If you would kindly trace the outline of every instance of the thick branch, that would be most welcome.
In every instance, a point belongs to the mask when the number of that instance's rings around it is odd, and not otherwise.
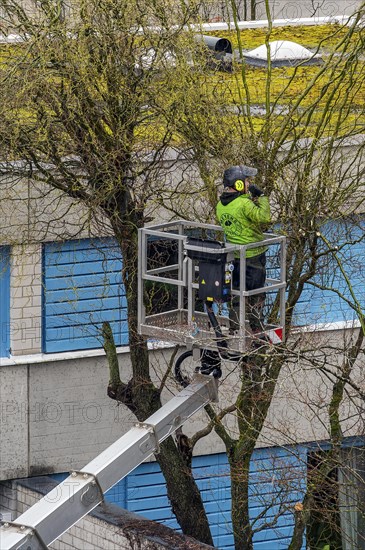
[[[208,423],[206,427],[201,430],[197,432],[191,437],[190,442],[193,448],[199,440],[208,435],[214,429],[221,438],[226,445],[227,449],[231,446],[233,441],[224,427],[221,421],[227,414],[232,413],[236,410],[236,406],[232,405],[222,410],[219,414],[215,414],[213,409],[210,405],[206,405],[205,409],[208,415],[211,419],[211,422]]]

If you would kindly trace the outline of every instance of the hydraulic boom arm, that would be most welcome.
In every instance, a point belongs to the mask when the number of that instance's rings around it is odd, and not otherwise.
[[[44,549],[80,519],[87,514],[103,500],[103,494],[151,455],[159,449],[159,444],[175,431],[191,416],[210,402],[217,402],[217,381],[213,377],[198,375],[193,382],[143,423],[139,423],[89,463],[80,471],[71,473],[71,475],[33,506],[12,522],[4,522],[0,529],[0,549],[5,550],[33,550]]]

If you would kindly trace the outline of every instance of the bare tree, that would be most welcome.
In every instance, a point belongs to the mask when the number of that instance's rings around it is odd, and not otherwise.
[[[351,307],[360,328],[347,336],[346,344],[327,351],[326,359],[321,366],[315,362],[316,350],[314,346],[302,356],[320,371],[329,375],[331,396],[326,405],[328,413],[327,422],[332,451],[318,466],[321,478],[326,479],[335,468],[340,466],[340,448],[343,436],[341,427],[344,421],[339,412],[350,388],[357,388],[355,414],[360,412],[358,400],[363,398],[363,390],[356,383],[356,373],[363,360],[364,314],[358,290],[351,287],[350,267],[344,260],[341,250],[356,245],[357,239],[346,233],[342,224],[340,241],[337,234],[326,237],[328,224],[334,220],[346,222],[355,227],[359,222],[357,215],[363,211],[364,143],[360,135],[364,130],[361,90],[364,86],[363,42],[358,23],[363,15],[364,4],[355,15],[355,22],[346,29],[334,28],[332,33],[339,38],[334,50],[327,56],[323,65],[308,70],[300,64],[291,73],[287,81],[278,86],[277,72],[271,65],[269,44],[272,27],[269,6],[266,2],[269,23],[266,41],[268,52],[267,70],[262,74],[261,87],[265,113],[259,123],[252,110],[254,90],[250,82],[251,72],[243,65],[235,78],[240,94],[235,94],[237,111],[245,114],[235,128],[237,139],[243,150],[242,158],[258,166],[262,175],[262,186],[271,197],[281,229],[288,239],[287,278],[286,340],[283,346],[257,354],[241,365],[240,384],[234,404],[217,414],[210,406],[206,410],[211,420],[209,427],[193,437],[193,445],[211,429],[215,430],[225,445],[230,464],[232,495],[232,522],[236,549],[252,549],[256,528],[249,517],[249,464],[257,440],[263,429],[281,372],[291,357],[300,355],[308,343],[292,331],[294,312],[306,286],[311,285],[331,291]],[[299,509],[293,511],[298,521],[291,548],[300,548],[306,524]],[[202,177],[209,173],[209,155],[195,145]],[[334,272],[340,272],[346,292],[339,290],[338,281],[318,282],[316,274],[326,273],[329,279]],[[236,416],[236,430],[234,434],[224,425],[224,417],[234,409]],[[313,496],[310,486],[302,508],[307,511],[313,509]],[[354,154],[346,156],[344,143],[354,143]],[[303,78],[304,86],[299,93],[295,82]],[[241,34],[237,26],[238,48],[242,51]],[[343,359],[339,365],[336,360],[341,352]],[[207,190],[211,186],[209,178],[205,178]],[[275,318],[275,305],[270,318]],[[363,240],[363,232],[358,239]]]
[[[163,2],[85,1],[71,3],[68,18],[64,18],[64,2],[41,2],[30,12],[22,8],[22,3],[13,0],[0,3],[4,13],[1,23],[1,34],[17,33],[22,41],[16,46],[5,46],[0,78],[2,83],[3,97],[1,112],[2,171],[14,182],[25,179],[43,189],[52,188],[93,212],[93,219],[118,241],[123,258],[123,278],[128,304],[128,322],[133,376],[129,381],[121,382],[115,357],[109,350],[113,339],[105,326],[106,349],[110,360],[111,379],[108,393],[111,398],[123,403],[142,421],[161,406],[161,387],[155,387],[151,380],[146,340],[137,333],[137,230],[145,224],[146,203],[159,196],[161,163],[168,148],[180,142],[172,121],[183,116],[181,103],[195,101],[196,114],[203,117],[209,103],[215,105],[211,91],[204,94],[200,89],[200,63],[204,69],[205,61],[198,46],[186,28],[196,16],[196,7]],[[168,438],[157,457],[167,482],[169,500],[183,531],[206,543],[213,542],[200,494],[191,473],[173,440]],[[211,123],[218,120],[219,111],[217,106],[209,110]]]
[[[252,107],[255,103],[249,71],[243,63],[236,66],[232,77],[213,75],[187,29],[196,12],[183,6],[171,8],[164,3],[97,2],[73,4],[73,17],[67,20],[61,17],[61,4],[42,3],[34,18],[26,14],[16,2],[0,2],[7,15],[2,33],[12,27],[24,38],[24,42],[6,56],[1,71],[2,95],[0,133],[4,157],[13,162],[4,168],[13,178],[28,177],[65,194],[91,210],[98,223],[117,238],[124,260],[123,277],[128,299],[128,318],[133,376],[128,382],[121,381],[112,336],[105,324],[104,335],[111,375],[108,396],[125,404],[141,421],[159,408],[162,387],[152,385],[146,343],[137,333],[137,229],[162,208],[173,217],[214,219],[217,176],[223,167],[245,160],[258,166],[265,191],[270,195],[281,230],[288,237],[286,339],[282,346],[264,349],[239,365],[239,384],[231,403],[221,410],[206,407],[209,420],[207,427],[185,442],[189,449],[214,429],[226,447],[232,483],[232,523],[236,549],[252,549],[255,531],[264,528],[251,521],[249,511],[249,465],[255,446],[267,420],[279,379],[287,365],[307,364],[330,380],[331,398],[326,407],[332,450],[328,460],[318,460],[318,469],[325,479],[338,463],[342,437],[339,411],[347,391],[356,393],[355,401],[363,396],[354,374],[362,357],[364,321],[360,300],[352,287],[335,238],[326,236],[326,224],[332,220],[354,219],[363,206],[363,143],[358,141],[353,157],[342,155],[342,146],[365,130],[360,98],[364,87],[363,38],[356,25],[363,14],[363,5],[349,28],[332,30],[339,41],[322,66],[309,68],[299,66],[291,70],[287,78],[280,80],[269,59],[267,70],[261,72],[260,101],[265,107],[264,117],[255,117]],[[349,292],[341,292],[342,299],[351,306],[360,324],[343,346],[343,362],[338,365],[339,346],[327,348],[324,360],[318,360],[318,343],[308,347],[306,337],[293,330],[295,309],[306,285],[321,286],[339,292],[333,281],[319,281],[314,277],[320,269],[330,274],[335,264],[342,273]],[[189,463],[170,438],[157,457],[167,481],[169,498],[183,531],[208,543],[212,541],[199,493],[192,478]],[[172,146],[198,169],[199,179],[166,187],[162,166],[165,154]],[[292,548],[300,547],[308,513],[314,507],[315,493],[309,491],[305,500],[291,512],[297,517]],[[265,43],[269,44],[271,34],[270,9],[266,0],[269,25]],[[274,523],[285,510],[285,498],[271,523]],[[351,234],[342,241],[342,246],[355,244]],[[227,417],[234,415],[234,429],[227,427]],[[237,45],[242,54],[241,35],[237,26]],[[273,303],[269,316],[275,320],[277,304]]]

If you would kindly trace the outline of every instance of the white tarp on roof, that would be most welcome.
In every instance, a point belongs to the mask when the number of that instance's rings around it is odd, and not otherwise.
[[[270,54],[272,61],[298,60],[298,61],[322,57],[318,54],[314,54],[310,51],[301,45],[291,41],[278,40],[269,43],[270,49]],[[251,51],[247,52],[246,56],[267,61],[268,53],[267,46],[264,44]]]

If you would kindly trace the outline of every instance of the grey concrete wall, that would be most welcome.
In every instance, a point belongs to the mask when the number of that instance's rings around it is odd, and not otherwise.
[[[13,181],[8,178],[0,177],[0,244],[17,245],[18,264],[23,249],[24,258],[35,252],[25,250],[26,243],[34,243],[111,235],[112,233],[108,224],[100,215],[90,211],[83,205],[70,199],[35,182],[22,180]],[[165,209],[152,200],[147,204],[146,215],[153,223],[179,218],[214,222],[214,213],[204,196],[198,200],[196,194],[191,194],[192,187],[198,190],[203,185],[193,161],[187,154],[178,156],[176,151],[172,150],[167,153],[156,183],[159,195],[166,189]],[[356,171],[364,164],[364,145],[365,135],[362,134],[339,142],[333,154],[333,163],[336,176],[343,175],[355,177]],[[212,175],[218,183],[221,179],[223,167],[216,163],[212,163]],[[298,148],[307,149],[310,139],[298,141]],[[279,158],[285,155],[285,145],[279,153]],[[299,169],[299,165],[291,167],[294,172]],[[319,144],[318,155],[324,152]],[[151,182],[151,196],[153,196],[153,183]]]
[[[328,17],[340,15],[351,15],[357,8],[360,4],[360,0],[271,0],[270,4],[272,17],[276,19],[295,19],[311,17]],[[265,1],[258,0],[257,15],[257,19],[266,19]]]
[[[80,358],[75,359],[0,367],[1,414],[0,445],[1,452],[0,469],[0,479],[4,479],[55,472],[69,471],[83,466],[126,431],[134,423],[134,418],[124,407],[120,407],[107,397],[108,369],[104,357]],[[128,354],[122,354],[122,372],[128,369]]]
[[[106,393],[109,377],[107,362],[102,351],[95,350],[85,353],[78,352],[60,355],[38,356],[19,357],[13,360],[2,360],[0,367],[0,398],[1,402],[0,431],[0,480],[80,469],[98,454],[130,429],[136,421],[135,416],[125,407],[110,399]],[[168,367],[171,349],[151,352],[151,370],[155,383],[159,385]],[[120,372],[123,380],[128,382],[130,375],[130,360],[128,351],[119,353]],[[180,389],[172,378],[162,396],[163,402],[168,401]],[[204,413],[190,426],[190,430],[202,428],[205,424]],[[216,443],[204,445],[204,452],[217,452]],[[224,450],[221,444],[218,449]]]
[[[89,210],[81,204],[66,197],[58,191],[49,189],[49,187],[28,179],[20,179],[16,176],[0,177],[0,244],[21,245],[25,243],[68,239],[88,236],[92,230],[92,225],[90,221]]]
[[[345,15],[352,15],[361,4],[360,0],[269,0],[271,19],[280,19],[289,20],[313,17],[331,17]],[[225,2],[218,0],[207,0],[201,9],[202,17],[205,22],[217,22],[219,21],[226,22],[233,19],[231,11]],[[238,11],[238,18],[243,21],[247,12],[247,20],[250,20],[251,11],[250,10],[251,0],[237,0],[236,4]],[[267,20],[265,0],[256,0],[256,20]]]
[[[27,476],[29,472],[29,452],[28,411],[27,407],[28,403],[28,369],[26,365],[18,365],[5,368],[0,367],[0,479],[6,479]]]
[[[350,14],[360,5],[360,0],[270,0],[270,5],[274,18],[287,18],[322,17],[337,15]],[[224,12],[226,8],[226,4],[220,0],[207,0],[206,4],[211,4],[213,12],[218,14]],[[265,10],[265,4],[264,0],[257,0],[257,18],[266,19]],[[32,10],[32,2],[29,0],[23,0],[22,4]],[[239,0],[237,3],[243,13],[244,0]],[[248,5],[252,0],[246,0]]]
[[[99,453],[133,426],[136,418],[123,406],[107,398],[108,370],[103,355],[80,358],[75,353],[75,358],[12,366],[0,366],[1,415],[0,434],[0,480],[80,469]],[[259,439],[258,446],[285,445],[317,440],[328,440],[328,407],[332,384],[327,375],[299,357],[283,368],[276,389],[266,422]],[[340,408],[344,436],[365,435],[363,406],[349,386],[349,392]],[[215,407],[218,413],[235,401],[240,385],[240,371],[235,363],[225,362],[219,388],[219,402]],[[337,331],[304,335],[307,345],[319,350],[318,354],[328,353],[328,367],[335,371],[334,362],[342,359],[341,354],[329,355],[332,348],[349,337],[349,331]],[[172,349],[151,352],[151,369],[155,383],[159,384],[167,368]],[[195,448],[195,455],[224,452],[224,445],[213,430],[209,436],[201,439]],[[208,420],[204,409],[188,421],[184,426],[185,433],[190,436],[207,425]],[[121,353],[119,357],[122,378],[128,381],[130,369],[128,353]],[[171,376],[162,396],[165,403],[180,390]],[[234,438],[238,435],[235,414],[229,414],[223,419]],[[363,388],[362,364],[361,360],[354,370],[352,380]]]

